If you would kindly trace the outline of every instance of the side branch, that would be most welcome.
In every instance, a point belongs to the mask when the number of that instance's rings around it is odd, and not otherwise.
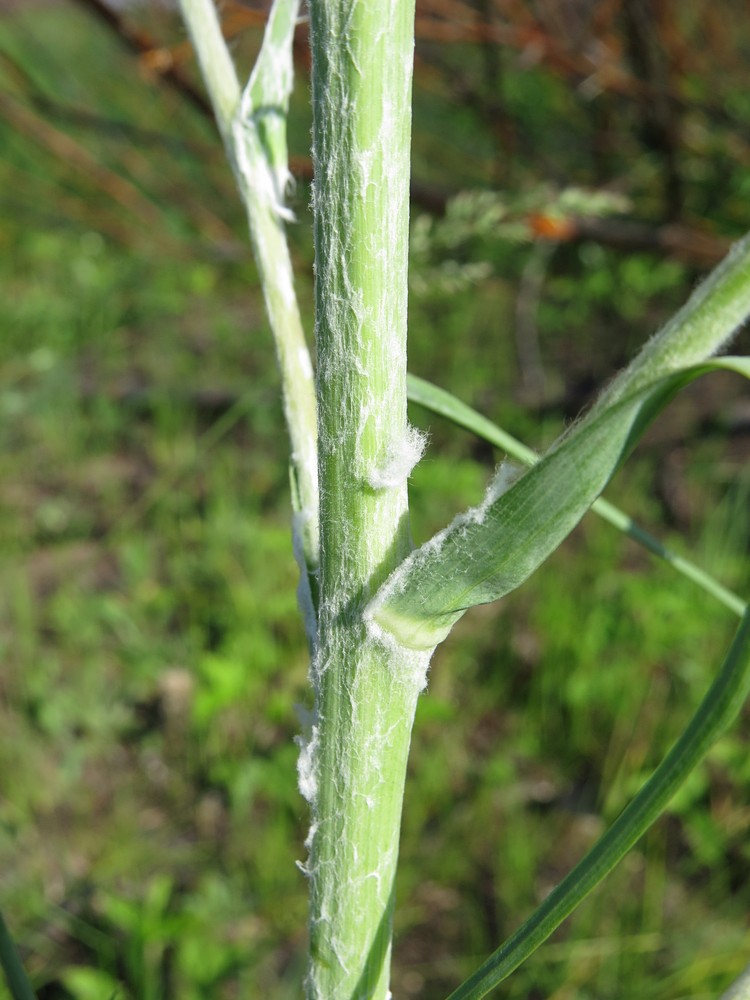
[[[275,0],[268,21],[260,54],[247,86],[242,92],[212,0],[180,0],[183,16],[195,48],[224,143],[247,212],[252,242],[281,372],[284,409],[291,440],[296,541],[303,572],[302,602],[311,638],[313,642],[319,555],[317,461],[317,424],[313,368],[302,325],[294,289],[292,264],[282,222],[291,216],[282,204],[287,177],[286,118],[292,82],[292,46],[299,0]]]

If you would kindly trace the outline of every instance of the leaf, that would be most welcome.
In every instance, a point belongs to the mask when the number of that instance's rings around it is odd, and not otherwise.
[[[9,987],[12,1000],[36,1000],[36,996],[30,984],[9,931],[3,917],[0,912],[0,965],[5,975]]]
[[[572,430],[517,482],[502,492],[503,484],[496,480],[483,503],[461,515],[403,562],[376,596],[367,611],[374,621],[405,646],[416,649],[431,649],[446,637],[455,622],[471,607],[498,599],[522,584],[574,528],[631,451],[652,419],[681,388],[704,373],[719,370],[735,371],[750,378],[750,359],[724,358],[693,366],[663,377],[610,406]]]
[[[549,556],[582,518],[638,441],[651,420],[681,388],[703,373],[724,368],[750,377],[750,361],[741,358],[705,360],[722,347],[750,312],[750,236],[746,236],[693,294],[687,303],[609,386],[588,415],[562,437],[539,462],[510,487],[501,469],[481,506],[468,510],[403,561],[371,601],[364,614],[374,629],[411,649],[430,650],[446,637],[452,627],[469,607],[498,599],[516,588]]]
[[[406,376],[409,400],[447,419],[501,449],[514,458],[529,466],[538,463],[540,456],[530,448],[448,392],[423,379],[410,375]],[[600,498],[593,503],[591,510],[656,556],[660,558],[718,600],[741,618],[747,604],[737,595],[725,587],[698,565],[672,551],[654,536],[641,527],[627,514],[606,500]]]
[[[615,866],[660,815],[676,791],[718,738],[733,722],[750,693],[750,610],[746,610],[721,669],[686,729],[654,773],[609,829],[518,930],[451,994],[448,1000],[478,1000],[507,977],[548,938],[559,925]]]

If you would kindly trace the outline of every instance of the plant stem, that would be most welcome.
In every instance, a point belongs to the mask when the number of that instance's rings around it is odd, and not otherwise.
[[[294,291],[293,271],[282,220],[291,214],[283,208],[283,189],[287,176],[285,122],[292,75],[291,46],[298,0],[276,0],[273,6],[259,59],[246,90],[243,94],[219,24],[213,0],[180,0],[182,13],[196,51],[224,143],[247,212],[254,254],[277,352],[286,420],[291,440],[297,534],[312,597],[317,589],[318,539],[318,509],[316,418],[313,370]]]
[[[406,419],[406,333],[410,111],[414,13],[412,0],[313,0],[311,7],[314,127],[316,276],[321,552],[319,646],[312,670],[317,706],[312,732],[300,758],[300,782],[313,807],[308,871],[311,877],[311,955],[307,989],[310,1000],[383,1000],[388,994],[393,893],[406,762],[417,695],[424,685],[427,657],[381,641],[364,624],[362,612],[373,593],[410,549],[406,479],[422,448]]]

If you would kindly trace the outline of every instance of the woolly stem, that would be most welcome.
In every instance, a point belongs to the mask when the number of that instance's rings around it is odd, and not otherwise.
[[[315,597],[318,556],[318,508],[316,417],[313,370],[303,330],[293,284],[293,271],[282,220],[292,215],[282,205],[287,176],[285,122],[292,77],[291,47],[298,6],[297,0],[275,0],[257,64],[245,91],[241,90],[232,61],[222,35],[213,0],[180,0],[181,9],[204,77],[222,138],[247,212],[255,258],[276,348],[281,376],[284,407],[291,443],[297,532],[309,587],[304,589]],[[306,610],[312,615],[309,600],[305,599]]]
[[[417,695],[423,686],[428,657],[380,641],[364,624],[362,611],[375,591],[409,550],[406,479],[421,450],[421,442],[406,422],[406,331],[410,114],[414,14],[412,0],[311,0],[313,66],[316,278],[321,549],[319,647],[313,666],[316,710],[311,736],[300,758],[300,784],[313,805],[308,870],[311,880],[311,956],[307,987],[309,1000],[383,1000],[388,994],[393,893],[406,762]]]

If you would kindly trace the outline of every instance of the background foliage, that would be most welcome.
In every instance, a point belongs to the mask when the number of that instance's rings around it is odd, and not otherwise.
[[[190,1000],[297,996],[304,967],[306,884],[297,869],[308,818],[295,781],[296,704],[308,704],[305,640],[295,607],[296,572],[290,546],[287,459],[272,349],[238,203],[175,14],[158,3],[114,12],[94,0],[0,7],[0,562],[0,899],[43,1000]],[[740,2],[427,0],[419,6],[415,104],[411,370],[450,389],[537,448],[552,440],[750,223],[750,114],[745,63],[750,23]],[[588,521],[518,594],[468,615],[436,656],[418,715],[405,805],[393,995],[438,998],[516,926],[624,804],[695,707],[734,625],[725,612],[600,524]],[[640,848],[501,992],[516,998],[713,998],[745,966],[749,950],[748,731],[742,724],[714,752]],[[737,382],[715,376],[699,383],[673,406],[614,484],[615,499],[652,530],[745,594],[747,587],[750,410]],[[414,538],[422,539],[479,496],[499,454],[415,409],[412,418],[431,432],[431,448],[412,481]],[[306,37],[300,27],[291,128],[299,223],[290,229],[307,329],[312,329]],[[227,2],[221,10],[239,63],[249,67],[265,14],[260,7]]]

